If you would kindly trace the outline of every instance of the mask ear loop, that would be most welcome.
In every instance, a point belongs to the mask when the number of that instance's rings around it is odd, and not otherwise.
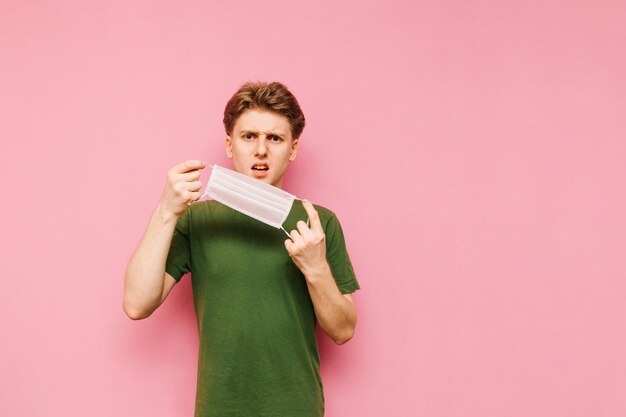
[[[287,236],[288,237],[293,241],[293,240],[291,236],[282,226],[281,224],[281,230],[283,230]]]

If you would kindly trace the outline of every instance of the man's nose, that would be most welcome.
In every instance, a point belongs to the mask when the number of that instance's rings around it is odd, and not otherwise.
[[[262,134],[261,136],[260,134],[258,142],[257,140],[256,154],[259,155],[266,155],[267,151],[267,147],[265,142],[265,138]]]

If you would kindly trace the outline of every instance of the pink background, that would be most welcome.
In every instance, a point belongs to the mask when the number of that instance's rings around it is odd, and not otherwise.
[[[319,334],[328,417],[357,416],[626,416],[626,7],[620,1],[474,1],[210,2],[123,1],[91,2],[2,0],[0,10],[1,263],[0,416],[192,416],[195,392],[197,336],[188,276],[148,320],[132,322],[122,311],[124,269],[161,194],[168,168],[190,157],[225,164],[221,117],[226,100],[245,80],[280,80],[299,98],[307,119],[299,156],[286,177],[285,189],[334,210],[343,224],[349,249],[362,290],[354,294],[360,319],[353,340],[341,347]]]

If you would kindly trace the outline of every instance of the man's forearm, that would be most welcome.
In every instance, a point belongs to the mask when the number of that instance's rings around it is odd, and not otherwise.
[[[322,329],[338,344],[343,344],[352,338],[356,324],[356,310],[354,304],[341,293],[337,286],[327,262],[325,262],[325,265],[315,272],[305,277],[318,321]]]
[[[126,270],[124,296],[124,310],[132,318],[137,319],[144,318],[149,315],[159,306],[163,292],[166,260],[177,220],[174,216],[168,215],[161,210],[161,205],[159,204],[152,215],[147,228],[141,241],[131,258]]]

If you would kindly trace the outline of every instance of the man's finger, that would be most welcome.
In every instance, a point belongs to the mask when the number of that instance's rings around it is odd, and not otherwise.
[[[193,181],[195,181],[199,179],[201,175],[201,171],[198,169],[186,173],[180,174],[179,174],[181,179],[188,182]]]
[[[302,244],[302,242],[303,240],[301,235],[296,230],[292,230],[290,233],[291,238],[293,242],[293,244],[298,245]]]
[[[292,248],[293,242],[290,240],[292,239],[286,239],[284,243],[285,245],[285,247],[290,257],[291,255],[292,257]]]
[[[175,166],[173,169],[174,172],[180,174],[196,170],[205,168],[206,164],[203,161],[199,160],[188,160],[184,162]]]
[[[199,181],[192,181],[194,182],[189,182],[183,183],[182,187],[187,190],[192,191],[197,191],[201,189],[202,185],[203,184]]]
[[[312,203],[307,200],[302,200],[303,206],[307,212],[310,222],[311,226],[311,230],[315,230],[319,232],[324,232],[320,221],[319,216]]]
[[[298,221],[296,225],[298,230],[302,237],[306,240],[310,239],[312,236],[312,232],[302,220]]]

